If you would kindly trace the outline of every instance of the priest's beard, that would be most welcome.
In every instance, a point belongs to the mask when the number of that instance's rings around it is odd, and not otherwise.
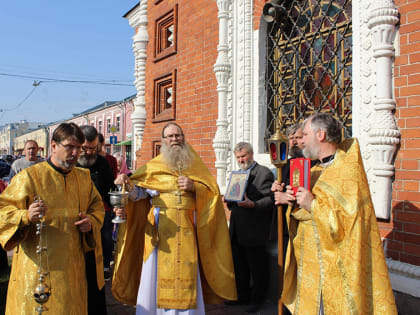
[[[170,146],[163,142],[162,144],[160,152],[162,155],[163,159],[170,169],[174,170],[178,170],[180,164],[183,170],[188,169],[192,163],[193,159],[192,153],[190,149],[187,145],[183,144]]]
[[[96,153],[94,154],[88,154],[80,155],[79,160],[78,158],[78,163],[83,167],[89,167],[96,163],[97,158],[97,154]]]
[[[296,145],[292,146],[289,150],[289,154],[291,158],[298,158],[303,157],[303,152],[301,148]]]
[[[314,160],[318,159],[320,155],[320,146],[317,144],[313,142],[305,145],[305,147],[303,150],[303,154],[305,158],[310,158],[308,159]]]
[[[56,159],[58,163],[64,171],[70,171],[77,163],[77,159],[61,160],[57,158]]]

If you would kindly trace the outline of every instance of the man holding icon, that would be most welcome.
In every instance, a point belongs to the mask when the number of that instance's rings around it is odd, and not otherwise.
[[[241,171],[248,171],[249,175],[244,195],[243,200],[239,202],[228,202],[227,205],[231,212],[229,228],[233,258],[235,270],[236,283],[238,294],[238,300],[234,302],[227,301],[226,304],[249,304],[247,312],[255,312],[263,305],[268,283],[268,274],[269,266],[268,255],[265,248],[269,235],[274,206],[270,191],[274,178],[273,174],[267,167],[260,165],[254,161],[253,154],[253,149],[251,143],[241,142],[235,146],[234,151],[235,156]],[[254,285],[250,286],[250,279],[252,275],[252,284]]]

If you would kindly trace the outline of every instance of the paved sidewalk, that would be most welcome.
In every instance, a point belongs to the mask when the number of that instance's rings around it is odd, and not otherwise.
[[[130,306],[119,303],[112,295],[111,290],[111,281],[106,281],[106,292],[107,314],[110,315],[135,315],[135,307]],[[206,314],[215,315],[248,315],[250,314],[245,312],[246,306],[226,306],[222,304],[220,305],[206,305]],[[266,303],[263,308],[254,314],[265,315],[273,315],[277,314],[277,305]]]

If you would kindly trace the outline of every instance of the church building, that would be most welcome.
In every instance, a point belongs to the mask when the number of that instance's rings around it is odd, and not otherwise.
[[[243,141],[253,143],[255,160],[273,169],[267,149],[267,142],[278,126],[283,133],[289,125],[302,121],[314,112],[330,112],[342,123],[343,137],[358,137],[381,235],[392,285],[401,314],[407,309],[418,310],[420,293],[420,0],[142,0],[124,15],[133,29],[133,53],[135,60],[134,78],[137,94],[133,100],[132,127],[133,158],[138,166],[159,154],[161,131],[164,124],[174,121],[183,127],[187,140],[199,154],[216,178],[222,193],[224,193],[229,175],[237,166],[232,150],[236,143]]]

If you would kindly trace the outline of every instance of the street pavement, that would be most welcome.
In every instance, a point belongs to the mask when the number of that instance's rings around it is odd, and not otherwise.
[[[107,315],[135,315],[135,307],[123,304],[119,302],[112,296],[111,289],[111,281],[107,281],[105,289],[106,289],[106,293]],[[220,305],[206,305],[206,314],[213,315],[241,315],[250,314],[245,311],[246,306],[227,306],[222,304]],[[277,314],[277,305],[267,302],[262,309],[253,314],[266,315],[272,315]]]

